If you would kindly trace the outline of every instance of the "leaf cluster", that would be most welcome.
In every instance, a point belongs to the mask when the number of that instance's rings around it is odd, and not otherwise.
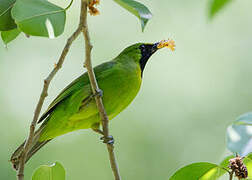
[[[66,19],[66,11],[71,7],[73,0],[71,0],[69,6],[65,8],[60,7],[46,0],[0,0],[0,27],[1,37],[5,44],[7,44],[13,40],[22,32],[29,36],[40,36],[44,37],[53,38],[61,35],[64,31]],[[148,21],[152,18],[152,14],[146,6],[141,3],[134,0],[114,0],[114,2],[118,4],[125,9],[134,15],[140,20],[142,31],[143,31]],[[232,0],[210,0],[209,7],[209,18],[211,19]]]
[[[73,0],[70,3],[68,7],[64,8],[52,3],[45,0],[0,0],[0,25],[1,37],[5,44],[7,44],[13,40],[22,32],[29,36],[39,36],[43,37],[54,38],[62,34],[64,31],[66,19],[66,11],[71,7]],[[148,21],[152,16],[152,15],[148,8],[144,5],[136,1],[132,0],[113,0],[118,4],[125,9],[137,17],[138,17],[143,31]],[[92,3],[93,0],[89,2]]]
[[[240,116],[227,128],[226,139],[227,143],[227,147],[232,153],[237,154],[237,153],[244,157],[243,161],[246,166],[248,170],[248,178],[252,180],[252,122],[252,112],[244,114]],[[191,164],[184,167],[175,172],[170,179],[171,180],[189,179],[212,180],[216,180],[228,172],[229,166],[229,160],[235,157],[232,155],[226,157],[220,164],[216,164],[205,162],[200,162]]]

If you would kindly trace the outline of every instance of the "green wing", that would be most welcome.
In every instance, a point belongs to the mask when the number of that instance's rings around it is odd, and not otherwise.
[[[86,85],[89,84],[88,74],[86,73],[85,73],[76,79],[65,88],[62,91],[53,101],[49,106],[48,108],[39,119],[38,123],[42,122],[49,114],[51,114],[57,106],[59,104],[64,100],[72,95],[80,89]],[[105,63],[104,63],[94,68],[94,69],[96,76],[97,79],[101,79],[105,76],[107,75],[106,70],[110,69],[116,63],[113,61]],[[84,97],[83,98],[84,100],[88,98],[91,94]]]
[[[84,74],[79,77],[71,83],[65,88],[62,91],[53,101],[49,106],[47,110],[46,110],[40,118],[38,122],[39,123],[43,121],[57,106],[60,103],[65,99],[70,96],[79,89],[85,84],[86,84],[88,79],[84,76],[87,76],[85,72]]]

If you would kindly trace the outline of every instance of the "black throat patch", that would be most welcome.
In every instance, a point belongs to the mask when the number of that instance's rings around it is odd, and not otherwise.
[[[143,72],[146,65],[149,59],[152,55],[153,54],[155,53],[157,49],[156,49],[154,44],[144,44],[140,45],[141,55],[142,56],[139,62],[140,64],[141,72],[141,76],[143,76]]]

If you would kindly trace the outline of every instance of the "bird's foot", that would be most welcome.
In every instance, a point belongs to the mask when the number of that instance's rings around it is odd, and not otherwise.
[[[112,145],[111,144],[113,145],[114,144],[114,140],[113,136],[110,136],[106,137],[104,136],[99,139],[103,140],[103,143],[108,144]]]
[[[100,89],[96,89],[96,94],[95,92],[94,97],[98,96],[96,97],[102,97],[103,95],[103,91]]]
[[[100,127],[96,128],[98,127],[94,128],[92,128],[93,131],[101,135],[104,135],[103,131],[98,128]]]

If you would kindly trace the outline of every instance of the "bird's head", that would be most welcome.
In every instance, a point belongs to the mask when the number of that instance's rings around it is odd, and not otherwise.
[[[120,57],[119,59],[123,61],[135,60],[134,61],[140,66],[142,73],[144,69],[146,64],[151,56],[158,50],[164,47],[166,47],[172,50],[172,51],[175,50],[175,42],[172,40],[165,40],[155,43],[139,43],[132,45],[127,48],[123,50],[119,56]]]

